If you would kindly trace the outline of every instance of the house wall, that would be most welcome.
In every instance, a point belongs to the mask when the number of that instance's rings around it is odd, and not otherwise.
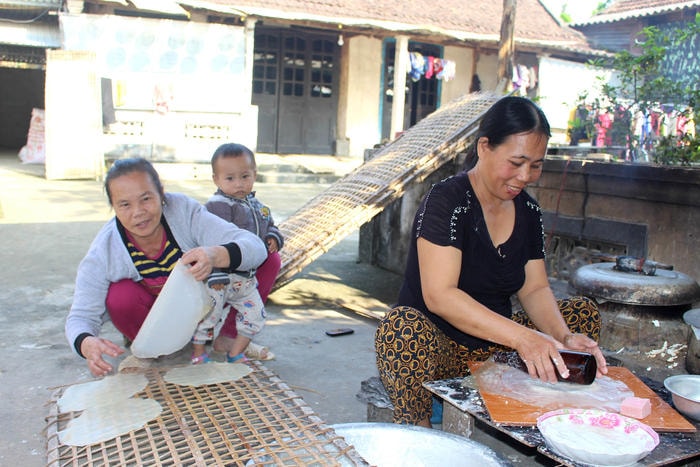
[[[348,63],[343,65],[347,70],[347,116],[339,115],[339,119],[345,118],[346,136],[349,140],[349,157],[363,157],[364,151],[379,143],[381,138],[381,98],[382,40],[357,35],[346,42]],[[552,144],[568,144],[566,132],[571,111],[575,106],[578,95],[585,91],[590,96],[600,95],[599,79],[609,83],[612,78],[609,71],[584,64],[545,57],[540,59],[539,67],[538,101],[548,117],[553,133]],[[477,54],[473,48],[452,46],[445,46],[443,57],[456,63],[456,74],[453,80],[441,83],[441,105],[445,104],[469,92],[474,69],[480,78],[482,90],[493,90],[497,88],[498,57],[496,53],[481,50]],[[530,60],[537,61],[533,55]]]
[[[643,38],[639,36],[644,27],[653,26],[661,28],[683,28],[684,24],[695,22],[695,17],[700,12],[700,8],[692,5],[680,11],[673,11],[661,14],[633,17],[617,21],[575,25],[575,28],[584,34],[593,47],[599,48],[615,52],[624,50],[634,54],[640,53],[641,49],[636,46],[636,41]]]
[[[343,65],[347,70],[347,113],[345,117],[340,114],[339,118],[346,118],[346,136],[349,140],[349,156],[354,157],[363,157],[364,151],[381,142],[381,107],[382,40],[370,37],[356,36],[346,41],[345,47],[349,47],[345,57],[349,63]],[[471,72],[473,64],[472,48],[448,46],[444,50],[444,58],[455,61],[456,67],[455,79],[441,82],[441,103],[444,104],[468,92],[471,81]],[[480,64],[484,74],[494,73],[497,65],[490,56],[486,56]]]
[[[223,140],[236,140],[254,148],[257,140],[257,108],[250,105],[250,70],[246,68],[246,36],[244,27],[207,23],[205,14],[193,14],[190,22],[117,16],[105,9],[105,14],[65,14],[61,16],[63,35],[62,49],[69,51],[91,51],[97,55],[98,76],[112,79],[115,114],[118,124],[110,127],[103,138],[108,159],[126,154],[153,157],[153,152],[140,153],[137,147],[156,152],[156,158],[186,162],[205,162],[213,149]],[[346,37],[342,53],[342,97],[338,107],[337,153],[361,159],[365,150],[381,142],[382,38],[369,36]],[[494,52],[446,44],[443,48],[444,57],[455,62],[457,71],[453,80],[440,82],[440,103],[445,104],[469,91],[473,72],[479,76],[483,90],[494,90],[497,86],[498,55]],[[167,117],[156,115],[154,101],[157,87],[172,93]],[[16,146],[25,140],[25,130],[11,142],[8,134],[0,138],[0,145]],[[227,50],[215,57],[221,47]],[[566,128],[566,120],[558,125]]]
[[[477,69],[476,71],[481,81],[483,91],[484,90],[496,90],[498,83],[498,55],[495,53],[481,51],[478,56],[477,63]]]
[[[183,162],[207,162],[215,148],[224,141],[238,141],[254,149],[257,141],[257,108],[250,105],[250,72],[246,68],[246,31],[243,27],[168,20],[102,15],[66,15],[61,16],[63,36],[62,51],[93,52],[96,56],[95,71],[97,77],[111,79],[111,105],[114,109],[112,123],[105,126],[104,151],[108,158],[137,155],[153,159]],[[51,109],[55,112],[69,113],[71,109]],[[68,153],[57,157],[71,157]]]
[[[441,104],[445,104],[469,92],[473,63],[473,56],[472,49],[463,47],[445,46],[443,53],[445,59],[453,61],[456,65],[455,78],[447,82],[442,81],[441,98]]]
[[[365,149],[370,148],[379,143],[381,139],[381,113],[380,104],[382,61],[382,41],[379,39],[361,36],[356,36],[347,40],[344,47],[348,47],[346,69],[348,70],[347,93],[346,136],[349,140],[349,155],[353,157],[362,157]]]
[[[639,51],[633,46],[636,36],[643,26],[642,22],[635,20],[610,23],[603,23],[575,27],[587,36],[593,47],[615,52],[623,50],[630,51]]]

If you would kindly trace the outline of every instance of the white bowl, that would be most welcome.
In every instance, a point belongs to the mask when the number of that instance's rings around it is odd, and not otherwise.
[[[664,385],[669,392],[671,392],[673,404],[678,411],[696,421],[700,421],[700,375],[684,375],[670,376],[664,380]]]
[[[659,443],[659,436],[653,429],[637,420],[614,413],[592,409],[562,409],[543,414],[537,420],[537,425],[548,447],[558,454],[577,462],[602,466],[621,466],[633,464],[648,455]]]

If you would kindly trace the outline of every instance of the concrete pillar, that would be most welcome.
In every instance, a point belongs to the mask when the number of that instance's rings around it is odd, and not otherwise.
[[[253,78],[254,56],[255,30],[255,26],[258,19],[254,17],[247,17],[245,21],[245,47],[244,70],[244,76],[242,80],[244,87],[242,94],[244,96],[252,97],[252,84]]]

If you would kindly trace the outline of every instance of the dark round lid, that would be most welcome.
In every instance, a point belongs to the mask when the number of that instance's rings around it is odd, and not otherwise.
[[[694,279],[687,275],[673,270],[657,269],[654,275],[649,276],[635,272],[624,272],[614,269],[616,263],[598,263],[582,266],[576,270],[569,281],[572,288],[580,294],[619,303],[643,305],[672,306],[678,305],[691,304],[700,299],[700,286]]]

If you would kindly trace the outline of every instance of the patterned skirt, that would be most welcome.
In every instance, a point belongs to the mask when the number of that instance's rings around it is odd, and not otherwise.
[[[460,345],[449,338],[440,330],[421,312],[412,308],[400,306],[390,310],[380,323],[375,334],[376,359],[380,377],[394,407],[394,423],[415,424],[430,417],[432,409],[432,394],[422,386],[423,382],[466,376],[469,372],[467,361],[484,361],[495,351],[509,349],[497,344],[485,348],[473,349]],[[584,296],[558,300],[559,308],[571,332],[586,334],[596,342],[599,338],[601,320],[596,303]],[[518,311],[513,314],[512,320],[530,328],[535,326],[524,312]]]

